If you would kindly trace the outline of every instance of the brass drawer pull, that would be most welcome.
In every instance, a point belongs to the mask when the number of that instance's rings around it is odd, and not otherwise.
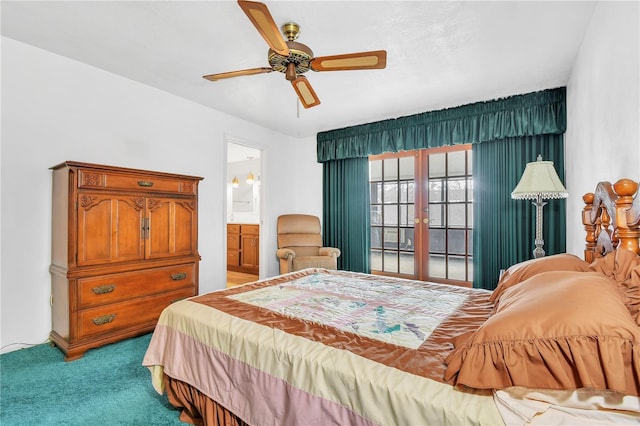
[[[138,180],[138,185],[144,187],[152,187],[154,183],[153,181],[146,181],[140,180],[139,182]]]
[[[104,294],[113,292],[115,289],[115,284],[107,284],[109,285],[104,285],[92,288],[92,291],[96,294]]]
[[[187,273],[182,272],[180,273],[171,274],[171,279],[175,281],[184,279],[187,277]]]
[[[102,325],[107,324],[111,322],[115,319],[116,315],[114,314],[108,314],[110,315],[105,315],[95,318],[92,320],[95,325]]]

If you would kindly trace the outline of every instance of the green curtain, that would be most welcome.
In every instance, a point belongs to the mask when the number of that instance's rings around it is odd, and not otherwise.
[[[564,183],[564,138],[561,134],[512,138],[473,145],[474,221],[473,263],[474,267],[474,287],[492,289],[496,287],[500,270],[522,261],[531,259],[534,246],[536,221],[535,208],[530,200],[513,200],[510,195],[520,179],[527,163],[535,161],[539,153],[545,161],[552,161],[560,179]],[[566,200],[546,200],[547,204],[543,209],[543,231],[544,249],[547,255],[566,252]]]
[[[553,89],[441,110],[319,133],[317,137],[317,160],[323,164],[323,229],[325,244],[338,247],[343,251],[338,268],[360,272],[370,272],[369,256],[370,246],[369,221],[368,156],[388,152],[394,152],[470,143],[474,144],[474,174],[474,180],[485,171],[498,173],[507,165],[513,168],[513,184],[487,175],[484,187],[493,183],[504,185],[503,200],[497,200],[491,207],[480,211],[474,206],[474,217],[480,229],[474,229],[474,246],[480,250],[481,244],[507,244],[521,235],[533,238],[534,233],[527,229],[509,229],[509,238],[500,238],[501,228],[491,222],[496,215],[495,204],[510,202],[517,211],[514,226],[531,227],[530,218],[534,218],[535,212],[526,208],[527,201],[511,202],[510,193],[517,182],[527,162],[534,161],[538,153],[554,162],[560,176],[564,182],[564,159],[562,149],[562,136],[566,130],[566,87]],[[529,258],[528,241],[523,240],[521,249],[504,248],[485,265],[480,264],[491,252],[485,249],[480,254],[474,250],[474,285],[493,288],[499,270],[515,262],[511,260]],[[552,201],[545,208],[545,250],[550,254],[564,250],[565,224],[563,201]],[[509,141],[521,149],[532,144],[531,153],[522,152],[520,159],[511,150],[499,161],[477,148],[486,144],[509,145]],[[560,137],[559,152],[550,153],[541,147],[555,138],[550,136]],[[474,204],[480,202],[484,195],[474,190]],[[548,216],[555,208],[563,210]],[[536,138],[545,134],[550,138]]]
[[[341,255],[338,259],[338,269],[370,273],[369,249],[370,245],[370,219],[369,166],[368,157],[330,161],[323,164],[323,242],[325,246],[341,248]],[[366,249],[363,256],[363,248]]]
[[[453,108],[429,112],[342,129],[322,132],[317,135],[317,162],[324,162],[338,159],[367,157],[385,152],[396,152],[459,144],[481,143],[513,137],[563,133],[566,129],[566,88],[563,87],[491,101],[474,103]]]

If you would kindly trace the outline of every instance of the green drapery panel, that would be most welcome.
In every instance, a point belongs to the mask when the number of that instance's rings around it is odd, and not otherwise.
[[[564,183],[564,136],[560,134],[513,138],[473,145],[474,219],[474,245],[473,250],[474,262],[474,287],[492,289],[496,287],[500,269],[505,269],[516,263],[533,258],[536,212],[531,200],[515,200],[511,198],[511,193],[519,181],[527,163],[535,161],[539,153],[545,161],[552,161],[560,179]],[[566,200],[544,200],[549,203],[543,208],[543,231],[544,249],[547,255],[566,252]]]
[[[566,129],[566,88],[563,87],[491,101],[474,103],[458,107],[424,113],[336,130],[318,133],[317,138],[317,162],[324,162],[338,159],[366,157],[387,152],[395,152],[459,144],[488,142],[513,137],[563,133]]]
[[[370,245],[370,200],[368,176],[369,161],[367,157],[332,161],[323,164],[323,241],[325,246],[341,248],[341,255],[338,259],[338,269],[370,273],[370,261],[368,253]]]

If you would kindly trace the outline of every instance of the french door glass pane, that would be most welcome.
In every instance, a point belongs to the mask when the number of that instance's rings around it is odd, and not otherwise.
[[[448,191],[448,197],[447,202],[465,202],[466,183],[466,179],[450,179],[447,181]]]
[[[466,172],[465,161],[466,156],[465,155],[466,151],[455,151],[447,154],[448,163],[447,176],[465,176]]]
[[[382,179],[382,161],[380,160],[373,160],[369,162],[369,177],[370,181],[381,181]]]
[[[384,211],[383,215],[384,219],[384,225],[397,225],[398,223],[398,218],[397,205],[384,205]]]
[[[431,227],[443,227],[444,225],[443,218],[444,220],[445,205],[441,204],[430,204],[429,209],[429,217],[430,221],[429,222]]]
[[[459,280],[464,281],[466,278],[466,272],[465,268],[466,264],[464,257],[452,256],[448,256],[448,279]]]
[[[444,202],[445,200],[444,196],[445,196],[443,181],[439,179],[429,179],[429,202],[433,203],[434,202]]]
[[[383,171],[383,176],[385,181],[393,181],[397,180],[398,176],[398,168],[397,159],[388,159],[384,160]]]
[[[429,251],[433,253],[433,252],[438,253],[444,253],[446,250],[445,231],[437,229],[430,229],[429,236]]]
[[[371,205],[370,208],[370,217],[371,225],[382,225],[382,206],[380,205]]]
[[[466,214],[465,210],[466,204],[449,204],[448,207],[448,225],[451,227],[465,227],[466,221]]]
[[[379,181],[374,183],[370,183],[370,201],[373,205],[374,204],[382,203],[382,185]]]
[[[446,157],[444,153],[440,154],[433,154],[429,155],[428,168],[429,166],[429,178],[442,177],[446,175],[445,163]]]
[[[405,157],[399,158],[400,173],[399,177],[401,180],[410,179],[412,180],[414,177],[415,157],[411,156],[412,157]]]
[[[411,253],[404,253],[400,252],[400,273],[414,275],[415,273],[415,266],[414,255]]]
[[[384,187],[383,200],[385,204],[396,204],[398,201],[398,183],[389,183],[385,182]]]
[[[447,233],[448,243],[448,253],[465,255],[466,251],[466,230],[455,230],[449,229]]]
[[[396,273],[398,272],[398,251],[384,251],[384,260],[383,271],[387,272]]]
[[[428,268],[429,266],[429,276],[435,278],[446,278],[446,269],[445,256],[443,255],[430,254],[429,257]]]

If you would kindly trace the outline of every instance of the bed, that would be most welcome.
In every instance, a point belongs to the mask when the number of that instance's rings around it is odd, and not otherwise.
[[[308,269],[176,302],[163,311],[143,360],[157,393],[166,393],[171,404],[181,409],[181,420],[192,424],[223,425],[363,425],[627,424],[640,422],[640,201],[637,182],[625,179],[613,185],[604,182],[586,196],[582,219],[587,234],[584,259],[566,253],[520,263],[505,270],[494,292],[342,271]]]

